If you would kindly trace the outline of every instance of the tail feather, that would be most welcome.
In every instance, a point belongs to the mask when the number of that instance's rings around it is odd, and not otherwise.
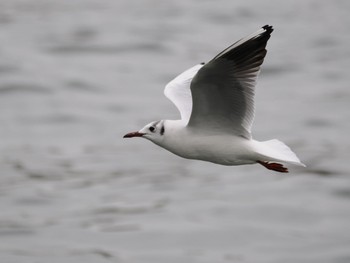
[[[265,159],[260,161],[276,161],[288,163],[301,166],[305,166],[299,159],[296,155],[287,145],[280,141],[276,139],[272,139],[272,140],[261,142],[259,143],[258,152]]]

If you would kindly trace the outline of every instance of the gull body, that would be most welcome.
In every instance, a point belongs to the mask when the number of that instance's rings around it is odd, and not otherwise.
[[[219,134],[187,128],[182,121],[174,120],[167,120],[163,122],[165,133],[157,139],[150,138],[151,141],[173,153],[184,158],[202,160],[224,165],[230,165],[251,164],[256,162],[253,156],[255,152],[254,150],[252,141],[247,140],[241,137],[233,136],[229,134]]]
[[[238,41],[220,53],[209,62],[196,65],[184,72],[167,84],[164,93],[180,111],[181,119],[177,120],[162,120],[149,123],[139,131],[126,134],[124,138],[140,137],[145,138],[173,153],[184,158],[206,161],[223,165],[239,165],[259,163],[268,169],[280,172],[289,172],[281,163],[286,163],[304,166],[290,148],[282,142],[275,139],[263,142],[252,139],[251,128],[254,116],[254,95],[256,80],[266,53],[266,44],[273,30],[271,26],[266,25],[251,35]]]

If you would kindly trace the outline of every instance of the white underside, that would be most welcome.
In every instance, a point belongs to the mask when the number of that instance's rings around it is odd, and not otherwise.
[[[171,121],[167,121],[167,127],[173,127],[167,130],[163,140],[157,144],[175,154],[188,159],[196,159],[215,163],[223,165],[234,165],[253,164],[259,161],[278,162],[289,163],[304,166],[294,153],[283,143],[277,140],[272,140],[264,142],[260,142],[229,134],[211,133],[207,131],[205,133],[182,126],[181,122]]]

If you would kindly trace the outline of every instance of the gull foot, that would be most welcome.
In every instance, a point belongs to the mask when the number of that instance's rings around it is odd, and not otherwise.
[[[270,170],[272,170],[283,173],[288,173],[288,169],[281,164],[277,163],[274,163],[262,161],[258,161],[256,162],[262,165],[266,168]]]

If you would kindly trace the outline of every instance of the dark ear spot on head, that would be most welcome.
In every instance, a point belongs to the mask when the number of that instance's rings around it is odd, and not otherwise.
[[[160,135],[164,135],[165,129],[163,124],[160,131]]]

